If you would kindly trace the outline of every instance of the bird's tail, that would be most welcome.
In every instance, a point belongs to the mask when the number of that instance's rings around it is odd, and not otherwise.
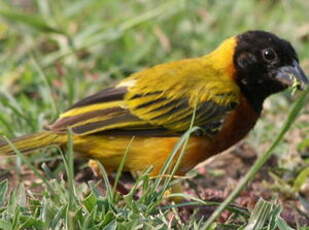
[[[13,139],[10,141],[12,145],[8,143],[8,142],[4,140],[0,140],[0,155],[5,155],[14,154],[15,152],[13,146],[18,150],[23,153],[35,150],[40,148],[45,147],[52,145],[58,145],[63,144],[66,138],[65,135],[58,134],[50,131],[43,131],[38,133],[27,135]]]

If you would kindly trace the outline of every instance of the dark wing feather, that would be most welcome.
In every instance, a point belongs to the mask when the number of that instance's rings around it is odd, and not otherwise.
[[[96,94],[82,100],[74,105],[49,128],[55,131],[62,132],[68,128],[72,129],[73,133],[80,135],[124,135],[147,136],[176,136],[181,134],[187,130],[190,126],[193,115],[194,108],[190,106],[187,98],[180,98],[176,99],[170,98],[162,92],[156,92],[143,95],[134,95],[124,101],[126,89],[122,87],[120,88],[110,88],[103,90]],[[209,100],[202,103],[196,108],[194,125],[199,126],[202,130],[204,135],[211,135],[221,128],[222,120],[227,112],[233,109],[236,104],[220,105],[213,101]],[[134,108],[126,107],[132,100],[134,100]],[[88,111],[89,106],[93,107]],[[112,106],[107,106],[109,102]]]
[[[96,110],[79,114],[58,119],[51,127],[52,129],[56,130],[65,129],[67,128],[94,118],[99,117],[104,117],[112,115],[114,117],[116,113],[119,117],[120,114],[125,114],[128,112],[127,111],[119,107],[110,107],[112,108],[100,109]]]
[[[135,116],[131,115],[127,109],[123,108],[123,99],[127,91],[127,87],[119,87],[115,88],[108,88],[101,91],[78,102],[71,107],[57,120],[51,125],[47,128],[59,132],[63,132],[70,128],[77,134],[84,134],[87,132],[93,133],[99,130],[103,127],[110,125],[118,124],[118,126],[121,126],[121,123],[127,122],[126,123],[135,121],[135,126],[137,121],[140,123],[146,123],[138,119]]]
[[[73,133],[80,134],[88,133],[91,132],[92,134],[93,130],[98,130],[103,127],[114,126],[112,125],[118,124],[138,122],[141,120],[135,116],[132,115],[127,113],[122,114],[124,115],[119,115],[115,117],[109,118],[111,119],[101,120],[89,123],[82,125],[76,126],[72,128]],[[133,125],[137,128],[138,124]],[[125,125],[128,127],[130,127],[130,125]]]
[[[194,111],[195,109],[195,119],[193,123],[194,126],[199,126],[205,134],[213,134],[220,129],[223,120],[228,112],[234,109],[237,103],[231,101],[231,102],[223,104],[218,103],[213,100],[209,99],[203,102],[200,102],[196,108],[190,104],[189,99],[182,95],[178,98],[172,98],[167,95],[172,95],[167,92],[162,92],[159,94],[148,95],[142,98],[140,97],[131,96],[127,100],[130,112],[141,119],[146,121],[153,126],[161,127],[174,133],[182,133],[189,129],[190,125],[192,122]],[[219,95],[221,98],[229,95]],[[213,95],[214,99],[217,95]]]
[[[120,87],[116,88],[110,87],[112,88],[107,88],[95,94],[85,98],[76,103],[67,110],[69,110],[75,108],[92,105],[93,104],[108,102],[115,101],[123,100],[124,96],[127,92],[127,88],[125,87]]]

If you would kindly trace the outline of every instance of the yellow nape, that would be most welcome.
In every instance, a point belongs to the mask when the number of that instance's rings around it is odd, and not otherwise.
[[[223,77],[234,78],[235,74],[235,70],[234,66],[233,61],[234,54],[237,41],[236,37],[231,37],[222,42],[219,46],[219,47],[209,54],[201,58],[207,63],[212,63],[213,68],[218,70],[222,70],[223,73],[227,73],[228,74],[223,74],[218,76]]]

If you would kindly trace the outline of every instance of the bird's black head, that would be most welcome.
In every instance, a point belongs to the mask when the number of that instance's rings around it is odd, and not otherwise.
[[[237,43],[234,55],[234,63],[236,70],[236,79],[242,91],[253,105],[259,110],[262,108],[262,104],[265,98],[270,95],[283,90],[293,85],[298,84],[298,88],[303,88],[305,84],[308,84],[308,80],[299,65],[299,61],[296,52],[292,46],[288,41],[282,39],[271,33],[262,31],[249,31],[237,36]]]

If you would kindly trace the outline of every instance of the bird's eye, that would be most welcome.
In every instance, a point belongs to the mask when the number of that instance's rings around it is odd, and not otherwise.
[[[272,48],[267,48],[263,50],[262,53],[263,57],[267,62],[271,62],[275,60],[276,60],[277,56],[275,52]]]

